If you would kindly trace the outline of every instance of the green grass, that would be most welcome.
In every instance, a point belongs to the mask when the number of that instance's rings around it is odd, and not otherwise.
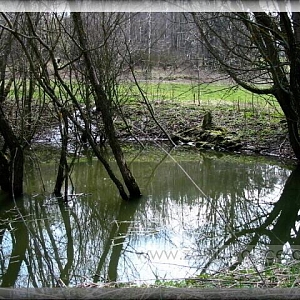
[[[240,87],[232,86],[225,84],[210,83],[210,84],[181,83],[165,82],[141,82],[140,85],[145,95],[150,102],[161,101],[169,101],[177,103],[194,103],[198,105],[208,106],[229,105],[233,105],[238,109],[243,109],[247,107],[258,107],[271,105],[277,107],[279,106],[272,96],[265,96],[263,97],[252,93]],[[117,87],[115,97],[117,98],[120,104],[128,103],[140,103],[143,99],[137,87],[134,83],[123,82]],[[85,102],[85,86],[84,88],[78,83],[73,81],[72,83],[66,81],[66,83],[73,92],[76,98],[80,102]],[[8,96],[13,99],[15,99],[17,95],[21,100],[23,90],[20,84],[16,92],[13,85]],[[58,98],[65,102],[70,101],[69,97],[65,91],[60,92],[60,88],[56,85],[55,92]],[[44,95],[43,90],[36,87],[33,97],[36,101],[43,99]],[[50,99],[46,95],[45,100]]]
[[[241,88],[237,88],[233,90],[229,90],[229,86],[225,85],[221,85],[213,84],[197,86],[192,84],[182,83],[142,83],[140,85],[146,95],[148,96],[149,100],[162,100],[185,101],[192,101],[200,99],[201,100],[229,100],[246,99],[250,101],[252,97],[252,94],[245,90]],[[135,96],[136,97],[140,97],[137,87],[132,85],[124,84],[121,88],[121,90],[130,90],[129,94],[133,95],[133,100]]]
[[[156,280],[155,286],[174,287],[186,287],[209,288],[244,288],[267,287],[271,288],[286,287],[292,288],[293,287],[299,287],[299,282],[298,280],[300,272],[300,265],[298,260],[287,264],[275,264],[258,273],[255,269],[248,269],[232,271],[228,271],[227,273],[221,273],[213,275],[204,274],[193,278],[181,280],[170,280],[166,281],[162,280]]]
[[[228,85],[214,84],[215,83],[199,85],[184,83],[167,83],[163,82],[161,83],[141,83],[140,86],[149,100],[152,101],[160,101],[187,102],[193,102],[197,104],[209,105],[210,104],[214,105],[225,102],[229,104],[242,105],[263,105],[268,102],[273,104],[277,104],[273,97],[270,96],[264,97],[254,94],[240,87],[233,87]],[[142,98],[137,87],[131,84],[124,84],[120,86],[119,92],[121,97],[131,102],[142,100]]]

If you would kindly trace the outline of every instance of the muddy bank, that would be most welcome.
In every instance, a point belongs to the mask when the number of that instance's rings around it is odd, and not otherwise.
[[[122,105],[122,113],[115,113],[114,122],[117,130],[117,134],[120,139],[125,142],[145,144],[152,141],[166,141],[167,137],[164,131],[171,137],[174,144],[184,147],[192,147],[200,149],[250,154],[264,155],[276,157],[282,159],[295,159],[294,155],[289,143],[286,124],[283,115],[277,113],[265,112],[261,110],[246,109],[240,110],[230,105],[226,104],[218,105],[200,106],[193,103],[182,103],[166,101],[157,101],[152,104],[153,111],[156,121],[152,117],[147,107],[142,103],[128,104]],[[34,142],[38,144],[45,144],[53,146],[60,147],[60,137],[58,124],[52,122],[51,128],[47,127],[42,128]],[[103,128],[101,124],[101,116],[93,113],[93,126],[95,135],[99,138],[98,144],[103,137]],[[76,147],[76,143],[80,142],[79,132],[77,132],[77,139],[70,137],[70,141],[74,142],[72,147]],[[209,115],[209,120],[205,120]],[[70,130],[70,132],[75,132],[75,130]]]
[[[155,116],[160,125],[165,129],[177,145],[196,147],[200,149],[212,149],[212,150],[264,155],[272,156],[284,159],[295,159],[294,155],[289,143],[286,123],[283,116],[279,114],[273,115],[269,112],[246,110],[238,110],[234,107],[228,106],[213,106],[209,107],[199,106],[193,103],[183,104],[168,102],[162,102],[156,101],[153,105]],[[123,108],[124,115],[127,119],[128,129],[118,116],[116,123],[118,129],[119,137],[125,140],[133,139],[130,131],[139,141],[148,140],[159,140],[166,139],[166,136],[156,123],[151,117],[146,107],[142,105],[128,105]],[[209,114],[211,117],[209,124],[205,124],[205,119]]]

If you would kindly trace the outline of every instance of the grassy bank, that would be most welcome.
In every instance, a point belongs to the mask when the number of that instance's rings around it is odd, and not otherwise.
[[[207,111],[211,111],[214,125],[222,128],[230,135],[234,135],[239,139],[244,146],[245,150],[265,154],[273,154],[277,156],[292,156],[288,143],[287,131],[283,113],[279,105],[272,96],[260,96],[249,92],[242,88],[230,86],[229,84],[219,84],[213,83],[196,85],[192,83],[179,83],[174,82],[147,82],[140,85],[153,109],[158,121],[162,124],[170,134],[175,134],[181,131],[188,130],[201,126],[203,117]],[[143,99],[138,91],[136,86],[123,85],[120,89],[122,90],[121,95],[129,95],[123,103],[124,110],[126,110],[126,106],[135,113],[127,115],[132,125],[137,126],[138,130],[132,130],[137,136],[160,137],[161,133],[152,128],[156,128],[155,124],[151,121],[145,104]],[[143,122],[138,118],[142,116]]]
[[[176,134],[185,131],[193,130],[201,127],[202,121],[205,114],[208,110],[211,111],[213,124],[217,127],[222,129],[224,134],[238,138],[242,145],[241,151],[287,158],[294,158],[288,140],[286,123],[280,109],[265,102],[251,104],[248,100],[243,106],[233,102],[210,100],[209,105],[198,105],[190,101],[153,101],[152,106],[157,120],[166,130],[170,134]],[[132,134],[139,139],[156,139],[165,138],[164,134],[151,117],[144,102],[132,102],[123,105],[124,114],[128,121]],[[121,133],[125,131],[120,122],[119,129]]]
[[[160,287],[160,286],[169,287],[178,287],[182,288],[186,287],[201,288],[288,288],[299,287],[300,283],[299,279],[300,269],[300,261],[295,261],[287,264],[275,264],[260,271],[253,269],[246,269],[220,272],[213,275],[204,274],[196,277],[179,280],[158,280],[155,282],[155,286]]]
[[[225,270],[212,275],[204,274],[190,278],[182,278],[170,280],[168,279],[157,279],[154,284],[149,284],[146,282],[118,282],[96,283],[86,283],[86,287],[110,287],[127,288],[131,287],[148,288],[196,288],[200,290],[208,290],[221,289],[230,291],[230,289],[254,289],[261,288],[266,289],[295,288],[299,288],[300,284],[299,278],[300,272],[300,261],[294,261],[286,264],[276,263],[264,269],[259,271],[255,269],[245,269],[230,271]]]

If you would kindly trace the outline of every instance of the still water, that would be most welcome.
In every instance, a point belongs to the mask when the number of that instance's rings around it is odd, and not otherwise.
[[[276,246],[286,250],[287,254],[282,259],[290,259],[289,251],[297,244],[298,232],[298,212],[300,205],[299,170],[275,161],[254,157],[185,151],[172,151],[172,158],[159,149],[141,151],[134,150],[126,151],[128,161],[144,195],[139,201],[127,202],[121,200],[100,163],[94,158],[76,160],[71,177],[68,204],[59,201],[50,193],[54,188],[57,163],[52,155],[42,155],[39,164],[29,159],[26,169],[25,197],[17,201],[17,206],[4,202],[0,214],[1,236],[0,269],[1,287],[55,287],[59,278],[68,286],[75,286],[85,282],[105,282],[110,281],[144,283],[150,284],[157,279],[182,279],[206,272],[211,273],[231,267],[250,267],[254,260],[257,268],[264,266],[266,250]],[[250,257],[243,257],[246,250],[250,253]]]

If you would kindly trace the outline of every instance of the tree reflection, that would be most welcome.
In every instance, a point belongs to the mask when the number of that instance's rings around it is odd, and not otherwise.
[[[273,208],[267,214],[260,217],[264,220],[258,224],[254,218],[252,223],[245,224],[245,227],[237,231],[232,232],[230,237],[224,241],[224,242],[214,253],[202,269],[203,274],[225,250],[233,245],[237,245],[243,241],[244,246],[238,247],[237,256],[237,260],[228,268],[232,270],[242,264],[245,259],[259,247],[264,246],[261,259],[264,259],[266,265],[272,264],[275,261],[282,261],[283,257],[281,255],[284,251],[284,245],[288,242],[292,250],[300,250],[299,216],[300,202],[300,188],[299,184],[300,178],[300,168],[298,165],[292,172],[286,182],[279,200],[273,204]],[[298,258],[293,255],[292,258]]]
[[[131,167],[146,195],[138,201],[128,203],[121,200],[116,189],[106,177],[106,172],[97,161],[77,162],[71,177],[76,191],[69,191],[69,200],[67,204],[61,202],[50,194],[32,194],[40,189],[35,179],[42,173],[46,189],[51,191],[54,185],[53,178],[54,171],[45,163],[38,172],[35,168],[27,169],[27,191],[33,191],[16,203],[26,222],[8,222],[0,223],[0,238],[3,254],[0,264],[2,273],[1,286],[56,287],[61,281],[68,286],[77,286],[88,280],[98,283],[100,281],[113,281],[136,278],[143,267],[147,275],[152,272],[153,261],[144,255],[150,249],[169,251],[188,247],[189,251],[183,262],[188,266],[204,272],[225,267],[234,269],[245,260],[245,252],[259,248],[270,249],[271,245],[283,245],[287,242],[297,246],[300,234],[298,230],[299,190],[297,183],[299,179],[299,168],[294,170],[286,182],[290,170],[253,159],[249,161],[232,157],[200,153],[190,157],[185,153],[176,155],[176,159],[201,189],[203,194],[199,190],[168,155],[160,152],[151,156],[140,154],[134,158]],[[9,215],[10,208],[6,207],[1,213],[0,220],[17,219],[15,214]],[[274,197],[278,197],[286,181],[280,200],[274,203]],[[169,268],[175,277],[177,270],[173,266]],[[13,264],[15,254],[18,256],[17,263]],[[157,268],[158,276],[163,276]]]
[[[299,241],[300,237],[300,233],[298,229],[296,229],[296,225],[299,220],[300,198],[300,188],[299,184],[300,180],[300,166],[298,166],[291,174],[286,183],[283,191],[279,201],[275,204],[274,209],[270,214],[270,220],[266,220],[269,224],[271,220],[273,220],[275,216],[279,216],[276,221],[271,231],[270,238],[270,244],[283,244],[288,242],[292,245],[296,245]]]
[[[108,268],[107,276],[106,280],[111,281],[117,281],[118,275],[118,266],[126,238],[127,238],[129,230],[134,220],[134,217],[140,201],[135,200],[130,202],[121,202],[119,213],[116,220],[113,224],[111,229],[109,238],[107,240],[97,268],[96,274],[94,277],[94,282],[98,282],[100,278],[99,274],[100,274],[103,269],[103,266],[109,252],[111,249],[111,253],[109,261]]]
[[[23,219],[26,216],[25,211],[23,206],[19,206],[16,210],[11,200],[4,195],[0,195],[0,200],[2,205],[5,209],[1,211],[0,218],[1,222],[0,226],[1,254],[1,287],[13,287],[19,275],[20,270],[22,265],[25,260],[25,255],[28,248],[29,237],[28,236],[28,231],[24,222]]]

